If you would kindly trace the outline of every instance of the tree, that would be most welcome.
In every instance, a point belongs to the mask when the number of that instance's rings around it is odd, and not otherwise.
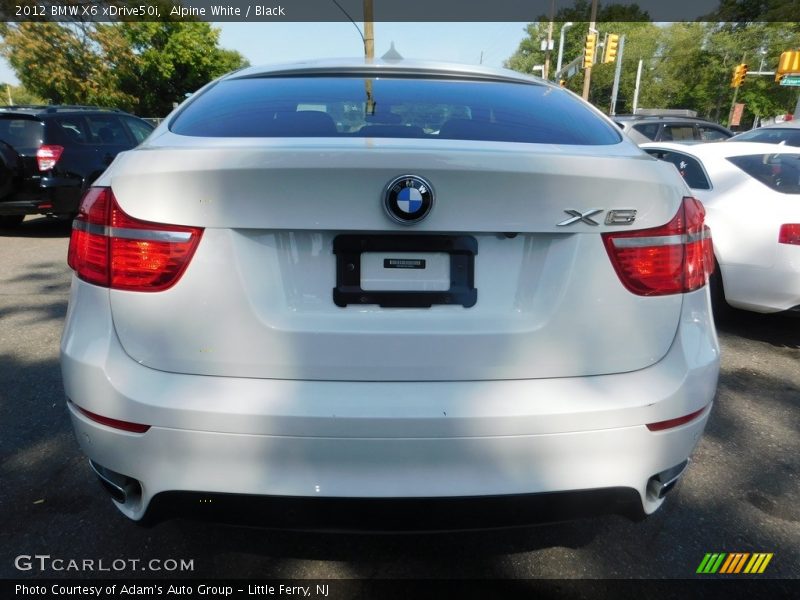
[[[635,5],[610,4],[599,6],[596,27],[600,32],[600,42],[607,33],[626,34],[624,59],[626,63],[634,60],[638,62],[639,55],[651,55],[656,46],[657,28],[650,21],[649,14]],[[555,15],[553,38],[558,41],[564,22],[570,21],[575,24],[566,30],[562,67],[583,54],[585,38],[588,32],[591,4],[588,0],[577,0],[574,6],[560,9]],[[505,63],[506,67],[525,73],[533,73],[532,66],[544,63],[545,53],[540,50],[540,41],[546,38],[547,17],[541,15],[538,21],[527,26],[528,37],[522,40],[517,50]],[[609,109],[614,69],[614,64],[604,65],[598,63],[593,70],[590,98],[597,105]],[[620,99],[629,89],[631,98],[635,76],[635,61],[632,74],[624,69],[620,92]],[[576,75],[567,80],[567,87],[580,94],[583,84],[583,68]],[[555,55],[553,55],[551,73],[555,74]],[[630,37],[632,32],[637,32],[637,36]]]
[[[730,85],[734,67],[743,62],[748,64],[751,71],[758,71],[763,59],[764,71],[775,70],[781,51],[794,47],[800,31],[797,23],[675,23],[663,30],[659,51],[648,64],[650,75],[646,95],[650,106],[661,108],[689,108],[710,119],[726,123],[734,92]],[[796,91],[777,85],[772,76],[751,75],[746,78],[738,93],[737,101],[745,104],[746,110],[743,123],[750,124],[755,116],[769,116],[792,111],[796,97]]]
[[[45,104],[44,99],[30,92],[20,85],[14,85],[6,83],[0,83],[0,104],[7,105],[34,105]]]
[[[626,15],[623,21],[613,23],[601,9],[597,24],[601,42],[605,33],[617,33],[626,35],[617,111],[630,113],[638,61],[644,61],[639,99],[639,107],[691,109],[712,120],[726,123],[734,92],[730,85],[734,65],[748,63],[751,72],[759,70],[763,60],[764,71],[774,70],[781,52],[796,47],[800,34],[800,23],[756,23],[682,22],[660,27],[648,22],[631,22]],[[756,116],[772,116],[793,110],[797,97],[797,88],[780,87],[771,76],[749,75],[739,90],[737,100],[746,104],[743,126],[748,126]],[[528,26],[528,36],[505,65],[530,74],[532,65],[543,62],[543,54],[539,49],[539,40],[543,38],[544,24],[534,23]],[[590,101],[605,111],[609,109],[615,64],[597,64],[593,68]],[[581,55],[588,26],[582,13],[571,9],[561,12],[577,22],[566,33],[564,64]],[[568,81],[568,87],[577,93],[583,87],[583,69]]]
[[[0,51],[8,60],[23,85],[29,90],[53,103],[101,105],[122,108],[144,116],[162,117],[172,109],[172,105],[214,78],[247,64],[238,52],[221,49],[218,45],[219,30],[204,22],[195,22],[43,23],[4,24],[2,31],[4,38]]]
[[[138,98],[140,115],[164,116],[172,109],[173,103],[182,101],[187,93],[192,93],[208,82],[230,71],[246,66],[246,62],[238,52],[218,48],[219,30],[204,22],[128,22],[105,27],[104,35],[111,39],[118,33],[122,39],[105,42],[109,57],[119,70],[119,89],[125,93]]]
[[[126,96],[113,83],[113,70],[104,62],[103,49],[96,38],[97,27],[86,23],[40,23],[24,22],[16,24],[8,24],[4,29],[4,38],[0,51],[8,60],[20,81],[27,89],[53,103],[64,104],[85,104],[130,107],[135,103],[135,98]]]

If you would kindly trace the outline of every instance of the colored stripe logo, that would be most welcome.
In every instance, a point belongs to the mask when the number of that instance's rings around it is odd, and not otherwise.
[[[697,574],[763,574],[767,566],[773,557],[773,553],[706,553],[704,557],[696,571]]]

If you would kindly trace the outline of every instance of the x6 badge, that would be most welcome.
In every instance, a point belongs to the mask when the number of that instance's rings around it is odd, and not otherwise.
[[[603,209],[591,209],[583,213],[572,209],[568,209],[563,211],[572,217],[557,224],[558,227],[567,226],[579,222],[598,227],[599,223],[589,217],[603,212]]]

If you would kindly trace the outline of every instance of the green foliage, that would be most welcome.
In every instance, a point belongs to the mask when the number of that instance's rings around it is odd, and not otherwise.
[[[796,48],[800,37],[800,24],[793,22],[767,23],[753,22],[729,24],[716,22],[682,22],[660,27],[648,22],[613,21],[605,17],[611,13],[612,6],[599,12],[597,28],[602,39],[606,33],[625,34],[625,43],[617,108],[617,114],[631,111],[638,63],[642,59],[643,67],[638,106],[650,108],[678,108],[695,110],[700,115],[726,124],[734,93],[730,85],[734,66],[744,62],[752,73],[763,65],[763,71],[774,71],[782,51]],[[793,111],[799,89],[779,86],[772,76],[749,75],[738,92],[736,100],[746,105],[742,127],[748,127],[756,116],[770,116]],[[546,25],[543,21],[527,25],[528,36],[506,63],[507,67],[531,74],[533,65],[544,63],[544,53],[539,50],[539,42],[545,37]],[[588,4],[581,0],[571,9],[559,12],[559,19],[574,20],[575,25],[567,30],[563,64],[582,55],[585,36],[588,30]],[[599,62],[592,69],[590,100],[604,111],[609,111],[615,63],[604,65]],[[579,93],[583,88],[583,69],[568,81],[568,87]],[[555,24],[554,39],[558,39],[563,22]],[[735,3],[723,3],[722,9],[733,10]]]
[[[10,104],[15,105],[35,105],[46,104],[45,100],[39,96],[28,91],[24,86],[20,85],[15,86],[7,83],[0,83],[0,105],[9,105],[9,96],[11,100]]]
[[[144,116],[164,117],[172,108],[173,103],[182,101],[187,93],[193,92],[209,81],[229,71],[245,66],[246,62],[239,53],[218,48],[219,30],[204,22],[123,22],[107,24],[74,22],[70,23],[29,23],[5,24],[2,31],[3,39],[0,49],[26,88],[53,103],[88,104],[122,108]]]

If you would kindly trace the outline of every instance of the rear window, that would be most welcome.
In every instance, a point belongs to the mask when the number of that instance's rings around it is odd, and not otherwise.
[[[649,154],[661,160],[672,163],[686,182],[689,187],[693,189],[707,190],[711,189],[711,185],[700,162],[696,159],[683,153],[666,150],[649,148],[644,150]]]
[[[683,141],[694,140],[694,127],[691,125],[666,125],[661,136],[661,141]]]
[[[730,138],[731,134],[723,130],[717,128],[706,126],[698,125],[698,130],[700,135],[700,139],[704,141],[721,141]]]
[[[755,130],[738,135],[731,139],[731,141],[743,141],[782,144],[794,146],[800,146],[800,128],[768,128],[770,129]]]
[[[171,123],[170,130],[180,135],[218,137],[388,137],[473,140],[582,145],[606,145],[619,143],[622,139],[618,131],[565,91],[544,86],[501,82],[398,78],[309,77],[305,78],[255,78],[227,80],[219,83],[192,101]]]
[[[641,125],[636,125],[632,128],[646,137],[651,140],[655,140],[657,135],[660,124],[639,124]]]
[[[752,177],[776,191],[787,194],[800,194],[800,154],[764,154],[760,155],[753,155],[733,157],[728,157],[729,161]]]
[[[44,134],[44,124],[38,120],[22,118],[4,117],[0,117],[0,139],[13,147],[19,154],[28,155],[35,154],[43,142]]]

